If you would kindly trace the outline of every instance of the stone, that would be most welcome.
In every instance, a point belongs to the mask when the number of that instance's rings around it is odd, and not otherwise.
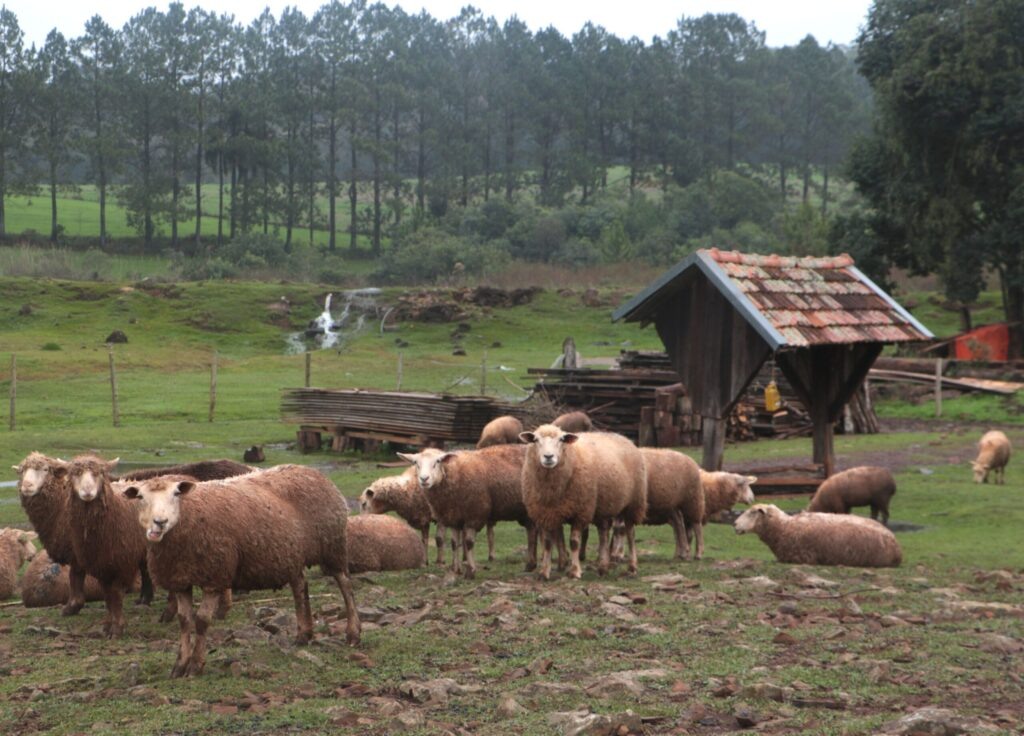
[[[585,710],[558,712],[549,714],[547,721],[565,736],[607,736],[642,732],[643,725],[640,717],[630,710],[620,714],[610,715],[595,714]]]
[[[115,330],[107,336],[104,342],[108,344],[124,344],[128,343],[128,339],[125,333],[120,330]]]
[[[522,714],[530,712],[511,696],[506,696],[501,700],[496,709],[498,717],[504,719],[510,719]]]
[[[958,736],[962,734],[972,734],[997,733],[999,729],[974,717],[964,717],[949,709],[933,707],[925,707],[882,726],[882,733],[900,736]]]

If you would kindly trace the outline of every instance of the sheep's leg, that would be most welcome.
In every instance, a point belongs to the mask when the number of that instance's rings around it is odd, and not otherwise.
[[[179,624],[179,647],[176,661],[171,673],[172,678],[183,677],[191,655],[191,636],[193,597],[191,586],[185,591],[176,593],[176,607]]]
[[[144,557],[139,566],[141,577],[140,593],[135,605],[150,605],[154,597],[154,586],[148,570],[148,566]]]
[[[558,561],[557,568],[560,572],[566,570],[569,564],[570,560],[568,549],[565,540],[564,527],[560,524],[554,541],[557,543]]]
[[[617,520],[613,525],[610,543],[609,559],[614,562],[620,562],[624,559],[625,539],[625,525]]]
[[[599,535],[598,565],[597,570],[598,574],[603,576],[608,572],[610,565],[610,542],[609,538],[610,524],[606,521],[602,521],[597,524]]]
[[[585,525],[574,523],[571,528],[569,545],[570,549],[571,562],[568,574],[569,578],[580,579],[582,576],[582,567],[580,559],[580,552],[582,544],[582,536]]]
[[[583,526],[579,554],[579,559],[581,563],[586,561],[586,551],[589,534],[589,525]]]
[[[196,612],[194,621],[196,634],[194,644],[184,674],[188,677],[201,674],[205,666],[206,650],[206,633],[220,600],[220,590],[203,588],[203,598]]]
[[[436,524],[435,536],[436,554],[436,563],[439,567],[445,565],[444,552],[446,541],[446,527],[438,521]]]
[[[345,602],[347,619],[346,630],[346,642],[350,645],[355,645],[360,642],[361,626],[355,601],[350,577],[346,569],[333,575]]]
[[[462,570],[462,557],[461,552],[462,530],[454,527],[451,530],[451,543],[452,561],[451,570],[457,575],[461,574]]]
[[[165,608],[160,617],[159,621],[162,623],[169,623],[177,616],[177,595],[173,592],[168,592],[167,601]]]
[[[695,555],[695,559],[700,561],[703,557],[704,550],[703,529],[703,525],[699,520],[692,525],[693,536],[696,538]],[[688,532],[691,530],[688,526]]]
[[[429,521],[428,524],[420,529],[424,551],[424,565],[429,564],[429,548],[430,526]]]
[[[219,620],[225,620],[232,606],[233,602],[232,592],[231,588],[227,588],[220,592],[220,597],[216,611],[214,616]]]
[[[679,559],[688,560],[690,555],[690,548],[686,541],[685,519],[679,509],[674,509],[670,517],[669,522],[673,530],[675,539],[675,558]]]
[[[487,531],[488,553],[488,562],[491,562],[495,560],[495,539],[494,524],[487,524]]]
[[[538,531],[537,526],[531,523],[526,526],[527,538],[527,557],[525,569],[527,572],[534,571],[537,566],[537,543]]]
[[[465,527],[462,531],[462,544],[465,556],[466,567],[464,575],[466,579],[473,579],[477,568],[474,555],[475,540],[476,530],[471,527]]]
[[[635,540],[635,525],[631,523],[627,523],[625,527],[625,537],[629,548],[630,554],[628,569],[628,574],[635,575],[638,570],[638,557]]]
[[[296,645],[306,645],[312,638],[313,623],[309,597],[308,584],[304,574],[300,572],[298,576],[289,582],[293,595],[296,611],[297,624]]]
[[[123,609],[124,590],[116,581],[104,585],[104,594],[106,609],[106,615],[103,626],[104,634],[109,638],[119,637],[124,633],[125,623]]]
[[[61,616],[68,616],[77,614],[82,608],[85,602],[84,589],[84,582],[86,574],[84,570],[73,562],[70,566],[69,575],[70,590],[69,597],[61,612]]]
[[[546,581],[550,579],[551,563],[552,539],[554,532],[545,528],[540,531],[542,537],[543,547],[538,575],[539,578]],[[561,527],[557,533],[561,536]]]

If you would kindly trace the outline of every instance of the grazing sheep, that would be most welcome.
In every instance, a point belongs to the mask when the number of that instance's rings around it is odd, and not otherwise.
[[[66,604],[70,596],[70,583],[69,566],[55,563],[44,549],[32,560],[26,569],[21,581],[21,597],[23,605],[27,608],[49,607]],[[83,589],[85,601],[99,601],[104,600],[102,588],[93,576],[85,576]],[[138,589],[138,579],[133,587],[133,592]]]
[[[778,561],[786,563],[867,567],[898,567],[902,560],[901,548],[893,533],[878,522],[858,516],[825,513],[803,512],[791,517],[773,504],[755,504],[736,519],[734,527],[738,534],[753,532],[771,549]]]
[[[143,576],[140,600],[147,605],[152,599],[152,586],[146,565],[146,544],[144,536],[137,532],[135,510],[131,503],[115,490],[110,475],[118,460],[107,462],[94,455],[83,455],[75,458],[67,465],[67,473],[72,490],[70,510],[70,534],[75,557],[87,573],[94,576],[103,588],[106,608],[103,630],[108,637],[120,636],[124,633],[123,597],[131,587],[139,570]]]
[[[871,519],[878,519],[879,515],[883,524],[887,524],[889,517],[889,503],[896,490],[895,481],[889,469],[873,466],[863,466],[850,469],[831,476],[821,484],[811,500],[807,510],[813,512],[848,514],[852,507],[871,506]]]
[[[1005,484],[1005,468],[1010,459],[1011,447],[1009,439],[1002,431],[992,430],[984,434],[978,444],[978,456],[972,463],[975,483],[988,483],[988,472],[994,472],[997,484]]]
[[[574,433],[589,432],[593,431],[593,425],[591,419],[585,412],[579,411],[573,411],[559,416],[550,423],[566,432]]]
[[[0,600],[5,600],[13,596],[16,592],[18,580],[18,573],[25,561],[30,560],[36,555],[36,548],[32,541],[39,536],[35,533],[12,528],[0,529]]]
[[[599,529],[598,574],[606,574],[610,563],[609,531],[615,519],[621,516],[630,550],[629,572],[637,570],[634,525],[643,522],[646,512],[646,474],[643,457],[633,443],[620,435],[609,433],[569,433],[553,425],[543,425],[532,432],[524,432],[520,439],[529,445],[522,471],[523,500],[531,518],[544,535],[544,549],[539,576],[545,580],[550,578],[551,545],[565,523],[571,525],[570,546],[572,559],[569,571],[569,577],[580,578],[582,574],[579,556],[583,529],[593,522]]]
[[[116,480],[127,481],[145,480],[164,475],[178,475],[187,476],[198,481],[216,480],[246,474],[252,471],[252,467],[227,459],[219,459],[171,466],[141,469],[125,473]]]
[[[461,575],[463,555],[466,563],[465,576],[470,579],[475,575],[476,564],[473,552],[476,533],[485,526],[500,521],[516,521],[526,528],[528,541],[527,570],[533,570],[536,565],[536,532],[523,503],[520,475],[526,448],[518,445],[494,445],[480,450],[449,452],[428,448],[416,454],[397,453],[399,457],[414,465],[417,479],[437,519],[452,531],[452,570]]]
[[[136,503],[135,520],[145,529],[149,565],[157,585],[177,593],[180,630],[178,654],[171,677],[201,674],[206,658],[206,633],[222,594],[234,587],[253,590],[291,586],[298,621],[297,644],[311,641],[313,623],[304,569],[315,564],[337,581],[347,609],[346,639],[351,645],[359,641],[360,625],[348,570],[346,534],[348,505],[331,481],[314,469],[293,465],[283,465],[227,479],[196,483],[181,476],[164,476],[132,484],[123,490],[124,496]],[[202,587],[204,597],[194,617],[196,637],[193,644],[190,631],[193,619],[192,586]]]
[[[391,516],[373,515],[358,515],[348,519],[346,534],[349,570],[352,575],[356,573],[410,569],[420,567],[425,563],[426,555],[419,534],[402,520]]]
[[[424,493],[418,486],[415,467],[409,467],[402,475],[382,477],[376,480],[359,496],[362,513],[383,514],[393,511],[421,534],[424,551],[424,565],[427,557],[429,542],[429,533],[431,521],[436,521],[436,565],[443,565],[446,530],[443,524],[436,520]]]
[[[489,422],[484,428],[476,445],[476,449],[502,444],[517,444],[519,435],[523,430],[523,425],[518,418],[511,416],[501,416]]]
[[[664,449],[641,448],[647,475],[647,510],[644,523],[651,525],[670,523],[675,534],[675,558],[689,559],[690,553],[689,539],[691,535],[695,537],[695,559],[700,560],[703,555],[703,541],[702,524],[705,513],[705,499],[701,481],[700,469],[696,462],[680,452]]]
[[[67,479],[67,465],[62,461],[33,451],[18,466],[13,466],[19,475],[19,492],[21,504],[27,516],[49,556],[57,564],[69,566],[69,594],[62,610],[62,616],[76,615],[86,603],[83,588],[85,577],[85,569],[75,555],[70,532],[71,491]]]

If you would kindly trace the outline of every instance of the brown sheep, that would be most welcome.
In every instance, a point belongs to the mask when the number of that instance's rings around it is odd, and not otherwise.
[[[32,541],[39,536],[35,533],[12,528],[0,529],[0,600],[5,600],[14,596],[17,589],[19,570],[26,561],[32,559],[36,554],[36,549]]]
[[[979,452],[976,460],[972,462],[974,483],[987,483],[989,472],[994,472],[997,484],[1005,484],[1005,468],[1009,461],[1011,452],[1011,445],[1008,437],[1002,432],[995,429],[984,434],[978,444]]]
[[[807,510],[813,512],[848,514],[851,508],[861,506],[871,506],[871,519],[877,519],[881,515],[883,524],[887,524],[889,517],[889,503],[896,490],[896,484],[891,472],[886,468],[871,466],[863,466],[850,469],[831,476],[821,484],[811,500]]]
[[[523,425],[518,418],[511,416],[501,416],[489,422],[484,428],[476,445],[477,450],[487,447],[502,444],[518,444],[518,436],[523,430]]]
[[[72,489],[70,511],[70,533],[75,557],[82,565],[86,573],[94,576],[103,588],[106,608],[103,631],[109,638],[123,635],[125,624],[123,610],[124,593],[133,585],[138,571],[143,574],[141,601],[148,604],[152,599],[152,587],[146,566],[146,544],[144,536],[138,533],[136,509],[112,485],[110,473],[119,460],[107,462],[94,455],[82,455],[73,459],[66,469]]]
[[[581,411],[574,411],[560,415],[550,423],[566,432],[574,433],[589,432],[593,431],[593,426],[592,421],[586,413]]]
[[[748,505],[755,503],[755,496],[750,486],[757,482],[757,477],[719,471],[710,472],[700,469],[702,487],[704,491],[705,503],[704,524],[714,516],[723,511],[731,510],[736,503],[743,503]]]
[[[136,520],[145,530],[149,565],[157,585],[177,593],[180,630],[178,653],[171,677],[199,675],[205,666],[207,631],[222,594],[234,587],[253,590],[291,586],[298,621],[297,644],[311,641],[313,623],[304,568],[317,565],[337,582],[347,608],[346,638],[350,645],[359,641],[360,624],[347,568],[347,504],[332,482],[316,470],[296,465],[283,465],[228,479],[196,483],[181,476],[163,476],[129,485],[123,495],[137,504]],[[202,587],[204,597],[194,617],[195,642],[190,641],[193,618],[192,586]]]
[[[26,569],[21,582],[21,596],[23,605],[27,608],[34,608],[55,606],[66,604],[70,596],[70,585],[69,566],[55,563],[44,549],[32,560]],[[86,575],[83,589],[85,601],[104,601],[103,589],[94,577]],[[138,579],[132,589],[132,593],[138,590]]]
[[[358,515],[348,519],[346,538],[350,573],[355,573],[410,569],[420,567],[425,563],[426,555],[419,534],[401,519],[380,515]]]
[[[647,511],[644,524],[671,524],[675,535],[675,558],[689,559],[690,554],[689,535],[695,536],[695,559],[700,560],[703,555],[703,542],[702,525],[705,513],[705,499],[701,481],[700,469],[696,462],[680,452],[664,449],[642,448],[641,453],[645,462],[647,477]]]
[[[786,563],[867,567],[898,567],[902,560],[901,547],[892,532],[878,522],[858,516],[808,512],[790,516],[774,505],[757,503],[738,517],[733,525],[738,534],[753,532],[770,548],[778,561]]]
[[[599,529],[598,574],[606,574],[610,564],[609,531],[615,518],[622,517],[630,550],[629,572],[636,573],[637,567],[634,526],[643,522],[646,512],[646,473],[642,455],[633,443],[620,435],[609,433],[568,433],[553,425],[543,425],[532,432],[524,432],[520,438],[529,445],[522,471],[522,489],[524,502],[531,518],[544,535],[544,550],[539,574],[542,579],[550,579],[550,553],[553,540],[561,535],[562,524],[571,524],[569,577],[580,578],[582,574],[579,556],[583,529],[593,522]]]
[[[118,477],[117,480],[126,481],[145,480],[164,475],[179,475],[188,476],[198,481],[216,480],[246,474],[254,470],[249,466],[227,459],[221,459],[170,466],[141,469],[127,472]]]
[[[436,522],[436,565],[443,565],[446,530],[443,524],[435,519],[425,494],[418,486],[415,467],[409,467],[402,475],[382,477],[376,480],[359,496],[362,513],[383,514],[394,511],[412,527],[420,532],[424,549],[424,563],[427,557],[429,542],[429,533],[431,521]]]
[[[21,504],[27,516],[49,556],[57,564],[69,566],[69,594],[61,614],[66,616],[78,614],[85,602],[83,588],[85,577],[85,569],[75,556],[70,531],[71,490],[67,478],[67,467],[63,461],[32,451],[15,469],[19,474],[19,492]]]
[[[463,554],[466,562],[465,577],[471,578],[475,576],[476,564],[473,552],[476,533],[485,526],[500,521],[516,521],[526,528],[528,541],[527,570],[535,569],[536,563],[536,532],[523,503],[520,475],[526,448],[521,445],[496,445],[479,450],[451,452],[428,448],[416,454],[397,453],[399,457],[415,465],[417,479],[437,519],[452,531],[453,571],[461,575]]]

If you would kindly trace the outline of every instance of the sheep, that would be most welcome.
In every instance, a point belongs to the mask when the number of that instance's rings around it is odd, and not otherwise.
[[[349,570],[352,574],[373,571],[403,570],[420,567],[425,563],[426,555],[419,536],[415,530],[403,521],[394,517],[377,515],[360,515],[349,518],[346,533]]]
[[[570,548],[572,557],[568,576],[579,579],[582,574],[579,556],[583,529],[593,522],[599,529],[598,573],[602,575],[608,571],[610,561],[609,530],[616,517],[622,517],[630,550],[629,572],[635,574],[637,567],[634,526],[643,521],[646,513],[646,473],[643,457],[633,443],[620,435],[609,433],[569,433],[553,425],[542,425],[532,432],[524,432],[519,438],[529,446],[522,469],[522,487],[523,499],[530,517],[544,535],[544,546],[539,575],[544,581],[550,578],[551,545],[554,538],[561,535],[561,526],[567,522],[571,525]]]
[[[896,490],[895,481],[889,469],[872,466],[864,466],[849,469],[831,476],[821,484],[811,500],[807,510],[813,512],[848,514],[853,507],[870,505],[871,509],[871,518],[877,520],[880,514],[882,523],[887,525],[889,517],[889,503]]]
[[[13,467],[19,474],[19,494],[22,507],[49,556],[57,564],[69,566],[69,594],[61,612],[64,617],[77,614],[85,604],[84,589],[85,569],[75,555],[70,534],[70,517],[71,493],[67,478],[67,465],[62,461],[33,451],[18,465]]]
[[[689,559],[690,553],[689,539],[691,535],[695,537],[694,559],[700,560],[703,555],[703,541],[702,524],[705,513],[705,499],[701,481],[700,469],[696,462],[680,452],[664,449],[641,448],[647,475],[647,510],[644,524],[670,524],[675,534],[675,558]]]
[[[65,467],[72,490],[70,509],[70,534],[75,557],[87,573],[94,576],[103,588],[106,608],[103,631],[110,639],[124,634],[123,596],[135,580],[137,571],[141,571],[143,576],[140,601],[148,604],[152,599],[152,586],[146,566],[146,544],[144,536],[137,532],[135,508],[113,487],[110,475],[118,460],[107,462],[94,455],[83,455],[75,458]]]
[[[566,432],[574,433],[587,432],[593,431],[593,425],[591,419],[585,412],[579,411],[573,411],[559,416],[550,423]]]
[[[994,472],[998,484],[1005,484],[1005,468],[1009,461],[1011,450],[1011,444],[1007,436],[1002,431],[992,430],[985,433],[978,444],[979,453],[976,459],[972,462],[974,483],[987,483],[989,472]]]
[[[32,560],[26,569],[21,582],[21,597],[23,605],[27,608],[34,608],[64,605],[70,598],[70,583],[69,566],[55,563],[44,549]],[[85,576],[83,590],[85,601],[104,601],[102,588],[93,576]],[[133,587],[133,592],[138,589],[138,579]]]
[[[723,511],[730,510],[736,503],[753,504],[756,499],[750,486],[757,482],[757,477],[719,471],[710,472],[700,469],[702,487],[704,491],[705,501],[704,523],[708,522],[711,517]]]
[[[477,450],[487,447],[502,444],[517,444],[519,435],[523,430],[523,426],[520,420],[512,416],[501,416],[489,422],[484,428],[476,445]]]
[[[359,642],[360,624],[348,569],[347,546],[347,504],[332,482],[316,470],[296,465],[282,465],[227,479],[196,483],[182,476],[162,476],[128,485],[122,495],[136,503],[135,519],[145,530],[149,567],[157,584],[176,593],[180,628],[178,653],[170,677],[200,675],[206,663],[206,633],[221,595],[234,587],[252,590],[291,586],[298,623],[296,643],[305,644],[312,639],[313,621],[304,569],[317,563],[339,586],[347,611],[346,639],[350,645]],[[192,642],[193,603],[192,586],[202,587],[204,597],[194,616],[195,638]]]
[[[897,567],[903,559],[900,545],[891,531],[876,521],[859,516],[809,512],[803,512],[791,517],[773,504],[755,504],[736,519],[734,527],[738,534],[753,532],[770,548],[778,561],[786,563],[867,567]]]
[[[184,475],[199,481],[216,480],[246,474],[254,470],[249,466],[227,459],[219,459],[171,466],[140,469],[122,474],[117,479],[123,481],[145,480],[162,475]]]
[[[464,575],[468,580],[475,576],[476,564],[473,552],[476,533],[486,525],[505,520],[518,522],[527,529],[528,548],[526,569],[531,570],[536,567],[536,531],[523,503],[520,476],[526,448],[521,445],[496,445],[479,450],[450,452],[429,448],[415,454],[398,453],[399,457],[414,465],[417,479],[437,519],[452,531],[452,570],[457,574],[463,574],[461,548],[466,563]]]
[[[36,554],[36,548],[32,541],[38,537],[37,533],[11,528],[0,529],[0,600],[6,600],[15,594],[17,587],[19,570],[26,561],[32,559]]]
[[[412,527],[420,532],[424,549],[424,563],[427,555],[430,525],[432,520],[436,522],[436,565],[443,565],[446,530],[443,524],[436,520],[424,493],[420,490],[416,481],[416,468],[410,467],[401,475],[378,478],[359,496],[362,513],[383,514],[393,510]]]

